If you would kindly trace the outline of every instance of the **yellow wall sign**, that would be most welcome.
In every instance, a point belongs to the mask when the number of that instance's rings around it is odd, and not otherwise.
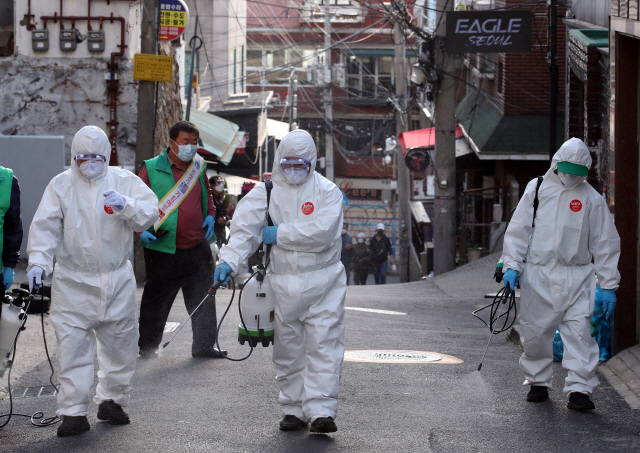
[[[134,62],[133,79],[136,80],[160,82],[172,82],[173,62],[173,57],[169,56],[165,56],[148,54],[134,54]]]

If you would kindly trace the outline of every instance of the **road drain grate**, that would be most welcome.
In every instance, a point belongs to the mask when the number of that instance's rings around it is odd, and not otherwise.
[[[18,388],[12,389],[11,393],[13,398],[26,398],[48,396],[52,396],[57,394],[56,388],[50,385],[46,386],[38,387],[30,387]]]
[[[456,363],[463,363],[463,361],[455,357],[437,353],[417,351],[393,350],[364,350],[360,351],[346,351],[344,357],[346,361],[377,363],[445,363],[449,364]]]

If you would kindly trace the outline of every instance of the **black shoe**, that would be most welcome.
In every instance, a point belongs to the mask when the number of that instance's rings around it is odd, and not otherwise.
[[[90,430],[90,426],[88,420],[86,416],[62,416],[62,422],[57,430],[57,436],[61,437],[65,437],[77,435]]]
[[[531,385],[531,388],[527,395],[527,401],[532,402],[543,402],[547,400],[549,396],[548,389],[546,386],[541,386]]]
[[[595,406],[588,395],[583,393],[577,392],[572,392],[569,397],[569,401],[567,407],[572,410],[579,411],[585,411],[594,410]]]
[[[312,433],[331,433],[337,431],[337,426],[334,421],[333,417],[321,417],[313,421],[310,427],[309,431]]]
[[[287,431],[294,431],[306,426],[308,424],[293,415],[285,415],[283,419],[280,422],[279,426],[280,430]]]
[[[210,350],[198,352],[192,352],[192,357],[197,358],[224,358],[228,355],[226,350],[222,350],[222,351],[214,347]]]
[[[125,413],[120,405],[116,403],[111,400],[107,400],[102,402],[99,406],[97,416],[99,420],[107,421],[111,424],[116,425],[120,425],[129,424],[130,422],[129,416]]]
[[[158,348],[140,348],[139,353],[141,358],[148,359],[156,359],[159,357],[158,354]]]

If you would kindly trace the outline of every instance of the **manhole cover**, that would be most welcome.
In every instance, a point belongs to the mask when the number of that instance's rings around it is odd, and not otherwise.
[[[411,363],[442,363],[449,364],[464,363],[461,359],[448,355],[430,352],[397,350],[363,350],[359,351],[346,351],[344,355],[344,360],[356,362],[379,363],[400,363],[404,364]]]

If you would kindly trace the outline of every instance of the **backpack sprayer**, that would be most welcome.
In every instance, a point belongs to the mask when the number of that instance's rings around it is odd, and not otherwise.
[[[270,262],[270,255],[271,245],[263,245],[258,254],[260,262],[255,266],[251,275],[244,283],[239,295],[238,306],[241,321],[238,328],[238,341],[242,346],[248,341],[250,348],[249,352],[244,358],[236,359],[225,356],[226,359],[233,361],[241,361],[247,359],[252,353],[254,348],[260,342],[264,348],[274,343],[275,297],[265,275]],[[223,282],[214,282],[201,302],[169,340],[162,345],[165,349],[186,323],[209,297],[214,297],[215,304],[215,293]],[[216,338],[216,347],[220,350],[218,335],[222,324],[233,302],[235,295],[235,279],[231,278],[234,283],[232,297],[217,327]],[[274,183],[270,181],[265,181],[265,187],[267,191],[267,221],[269,227],[274,225],[268,212],[270,199],[270,193]],[[242,300],[246,289],[247,295]]]
[[[61,421],[56,416],[44,419],[44,413],[40,410],[31,415],[13,413],[13,399],[11,389],[11,367],[15,358],[17,341],[20,333],[26,328],[27,314],[30,306],[40,289],[42,309],[41,314],[41,325],[45,350],[49,364],[51,368],[50,382],[57,392],[58,388],[53,382],[54,370],[48,350],[44,327],[44,289],[35,284],[34,280],[32,292],[22,289],[16,289],[12,290],[13,297],[5,293],[0,310],[0,377],[4,376],[5,372],[8,368],[8,386],[10,405],[10,411],[6,414],[0,414],[0,419],[6,417],[7,419],[0,427],[1,428],[7,425],[13,416],[29,417],[33,426],[44,427],[53,425]],[[27,301],[23,300],[28,296]]]
[[[510,288],[508,284],[498,292],[491,303],[472,312],[473,316],[481,320],[490,329],[491,333],[481,361],[478,367],[478,371],[480,371],[490,343],[493,335],[499,334],[511,329],[517,318],[517,308],[515,300],[515,288]],[[532,229],[535,227],[535,219],[537,210],[539,203],[538,193],[543,180],[543,176],[538,176],[533,205]],[[496,267],[494,278],[497,283],[501,283],[504,276],[504,268],[502,257]],[[488,323],[477,314],[490,307],[490,313]],[[505,235],[511,219],[516,209],[515,207],[508,216],[505,231]],[[506,312],[502,311],[506,305]],[[517,281],[515,286],[519,287]]]

